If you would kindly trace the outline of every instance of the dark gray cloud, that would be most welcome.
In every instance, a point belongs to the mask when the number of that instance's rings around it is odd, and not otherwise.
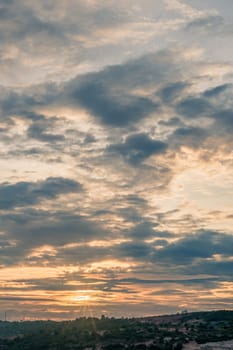
[[[34,109],[39,107],[48,106],[57,98],[58,92],[56,84],[49,83],[39,86],[32,86],[28,89],[26,88],[21,91],[17,91],[1,88],[0,107],[1,114],[0,115],[1,120],[11,122],[13,117],[19,116],[28,120],[35,121],[40,121],[45,118],[42,114],[34,112]]]
[[[86,89],[93,85],[96,91],[98,87],[100,88],[104,88],[108,94],[109,90],[115,92],[116,96],[120,96],[124,97],[124,92],[133,90],[137,88],[143,88],[150,87],[154,90],[160,87],[161,82],[167,85],[167,80],[176,83],[182,72],[176,59],[176,55],[180,56],[180,51],[162,50],[161,51],[148,53],[137,58],[131,59],[120,64],[108,66],[98,72],[86,74],[86,75],[76,77],[64,85],[70,95],[72,91],[75,97],[75,92],[82,88]],[[186,69],[185,64],[184,65],[184,69]]]
[[[169,143],[170,147],[179,148],[180,146],[184,146],[192,148],[200,148],[203,146],[203,142],[205,141],[208,136],[208,132],[206,129],[198,127],[182,127],[175,129],[173,133],[169,136]]]
[[[176,109],[178,114],[180,114],[187,118],[193,118],[208,117],[209,115],[212,111],[212,107],[210,103],[206,100],[200,97],[192,96],[186,98],[177,104]]]
[[[230,101],[232,94],[231,84],[224,84],[208,89],[201,94],[191,93],[192,79],[177,80],[182,74],[175,59],[175,53],[165,50],[154,54],[150,54],[122,64],[108,67],[96,73],[92,73],[81,76],[59,85],[51,83],[33,87],[20,92],[11,92],[4,90],[1,99],[2,120],[15,123],[11,118],[17,116],[26,120],[30,123],[27,132],[27,136],[43,142],[52,143],[65,141],[64,135],[52,132],[55,128],[58,118],[54,117],[49,118],[35,112],[40,107],[50,106],[80,108],[81,106],[88,110],[96,121],[109,127],[121,127],[120,135],[127,135],[127,131],[135,131],[131,136],[125,136],[125,140],[120,143],[110,145],[108,151],[117,153],[132,165],[137,165],[153,154],[162,153],[166,148],[165,141],[155,140],[145,133],[134,133],[146,117],[155,118],[155,125],[162,108],[168,105],[175,110],[167,120],[159,119],[159,125],[170,128],[179,127],[168,140],[174,148],[174,140],[179,139],[189,147],[197,147],[210,135],[215,135],[220,127],[226,133],[232,126],[232,118]],[[206,130],[189,124],[203,117],[211,118],[216,124],[216,128],[211,126]],[[138,89],[152,89],[153,92],[146,95],[134,92]],[[166,83],[169,76],[171,83]]]
[[[224,110],[220,110],[215,113],[214,116],[216,123],[216,129],[220,131],[224,131],[227,135],[227,133],[231,133],[233,128],[233,113],[232,109],[228,109]]]
[[[161,96],[163,102],[166,103],[174,102],[175,99],[180,97],[190,85],[190,84],[184,81],[179,81],[171,84],[165,85],[159,92],[159,96]]]
[[[169,261],[175,264],[192,264],[194,260],[199,259],[208,259],[212,257],[216,254],[219,254],[225,256],[231,256],[232,252],[230,248],[233,242],[233,236],[222,233],[207,231],[203,231],[192,235],[188,235],[185,237],[173,243],[167,245],[161,249],[156,252],[155,257],[161,261]]]
[[[173,267],[178,268],[177,272],[181,271],[184,273],[183,267],[181,270],[177,267],[184,265],[187,274],[190,269],[194,268],[194,274],[201,273],[205,274],[212,269],[211,274],[215,275],[213,266],[218,265],[224,269],[230,269],[231,263],[230,261],[216,261],[214,257],[215,255],[219,255],[225,258],[230,257],[232,253],[231,249],[232,241],[232,236],[220,232],[202,231],[182,237],[174,242],[170,242],[167,239],[175,236],[170,233],[156,232],[155,230],[153,238],[160,237],[168,238],[153,241],[153,243],[147,243],[129,234],[128,238],[134,239],[129,242],[124,242],[115,246],[110,249],[100,249],[99,254],[102,254],[102,258],[107,258],[109,255],[113,257],[119,258],[129,259],[137,261],[152,262],[158,266],[166,266],[167,272],[170,273],[173,271]],[[143,232],[142,237],[148,238]],[[98,253],[96,257],[97,259],[99,257]]]
[[[216,285],[221,281],[221,278],[215,277],[211,277],[207,278],[201,278],[173,279],[149,279],[133,278],[129,278],[116,280],[116,283],[123,284],[143,284],[154,285],[173,284],[177,284],[185,286],[200,285],[206,285],[210,284],[211,286]]]
[[[180,75],[181,71],[175,59],[175,53],[169,50],[166,50],[155,53],[148,54],[136,59],[133,59],[121,64],[108,67],[96,73],[90,73],[80,77],[75,78],[64,84],[63,91],[59,90],[61,94],[59,96],[58,101],[60,101],[65,105],[71,105],[74,107],[82,106],[86,109],[100,122],[109,126],[118,127],[126,127],[129,125],[134,125],[159,110],[159,101],[155,94],[146,94],[135,93],[135,89],[144,89],[151,88],[155,90],[159,87],[161,83],[165,83],[169,76],[171,81],[176,80]],[[170,86],[170,90],[180,89],[185,88],[186,84],[181,81]],[[160,92],[165,97],[165,92]],[[171,96],[173,91],[170,91]]]
[[[109,239],[114,236],[115,232],[109,232],[102,226],[100,222],[91,220],[87,217],[77,213],[62,211],[45,211],[39,210],[25,209],[20,212],[1,215],[1,223],[3,232],[5,233],[4,240],[17,241],[17,245],[12,245],[8,247],[9,252],[6,252],[6,259],[8,255],[6,263],[11,265],[23,257],[21,255],[29,254],[30,250],[45,245],[50,245],[56,247],[61,247],[69,243],[84,243],[94,239]],[[67,247],[67,251],[73,252],[71,260],[76,262],[79,261],[79,257],[78,250],[83,255],[85,251],[84,249],[79,247],[74,249]],[[66,249],[61,249],[60,254],[67,257],[70,254],[66,254]],[[89,248],[91,252],[90,257],[94,254],[94,249]],[[54,259],[50,258],[51,263],[56,261],[56,255]]]
[[[217,136],[219,144],[223,145],[229,143],[229,136],[231,132],[233,123],[232,104],[232,84],[223,84],[214,87],[203,92],[203,94],[197,94],[189,95],[178,103],[175,108],[177,114],[185,119],[183,121],[195,121],[201,118],[207,118],[211,122],[208,126],[198,127],[184,125],[180,128],[176,129],[170,137],[170,141],[173,143],[174,141],[179,139],[180,143],[189,147],[199,148],[206,139]],[[206,147],[212,146],[210,145]]]
[[[97,73],[90,73],[73,79],[66,83],[60,85],[52,83],[32,87],[21,92],[12,92],[4,89],[1,99],[1,104],[2,118],[8,118],[13,115],[25,115],[30,117],[30,113],[33,115],[34,110],[46,106],[54,105],[61,106],[70,106],[78,108],[81,106],[88,110],[98,121],[104,124],[115,127],[124,127],[141,121],[159,109],[159,103],[153,95],[143,96],[139,94],[135,94],[134,89],[153,86],[154,89],[169,76],[177,76],[177,66],[174,60],[173,53],[168,51],[162,51],[158,53],[146,55],[137,59],[129,61],[120,65],[108,67]]]
[[[118,253],[120,257],[134,258],[136,260],[146,259],[147,260],[149,259],[153,252],[152,246],[148,244],[143,242],[130,242],[128,243],[124,243],[120,245],[117,248]]]
[[[218,86],[217,86],[213,88],[209,89],[204,92],[204,97],[208,97],[206,98],[212,97],[214,98],[225,91],[230,85],[228,84],[223,84]]]
[[[14,184],[4,183],[0,184],[0,209],[5,210],[11,209],[15,207],[19,207],[37,204],[46,199],[53,199],[62,194],[81,191],[82,188],[80,184],[76,181],[60,177],[50,177],[43,181],[33,182],[19,182]]]
[[[56,254],[50,254],[46,251],[38,256],[27,257],[28,263],[35,263],[43,265],[49,263],[52,265],[59,263],[81,264],[91,262],[113,258],[120,259],[118,258],[137,260],[153,261],[157,247],[169,245],[167,240],[175,235],[169,232],[156,230],[156,224],[145,221],[134,226],[132,229],[123,231],[119,229],[109,231],[97,221],[98,217],[94,216],[95,221],[88,218],[74,213],[35,211],[30,210],[15,214],[8,214],[2,215],[2,229],[5,234],[4,238],[1,243],[4,250],[0,260],[2,264],[13,265],[25,259],[33,250],[46,244],[55,248]],[[89,246],[87,243],[93,240],[98,239],[108,242],[110,238],[114,238],[117,233],[117,238],[121,237],[130,241],[108,247],[100,246]],[[152,245],[145,242],[146,239],[157,239]],[[67,246],[65,245],[69,243],[73,244]]]
[[[197,273],[204,274],[209,274],[215,276],[220,276],[220,279],[221,277],[223,281],[233,281],[232,271],[233,269],[233,261],[231,260],[224,260],[220,261],[214,261],[216,260],[208,261],[202,261],[197,264],[193,266],[193,273],[190,268],[190,274],[199,274]]]
[[[9,121],[12,116],[18,116],[33,121],[28,130],[28,136],[44,142],[54,142],[63,140],[63,135],[53,134],[49,130],[56,121],[55,118],[48,119],[38,115],[35,110],[41,107],[51,106],[79,108],[83,107],[89,111],[96,121],[109,127],[122,127],[122,134],[126,128],[134,127],[150,116],[156,120],[162,107],[170,105],[174,108],[174,114],[166,121],[160,119],[160,124],[166,126],[175,126],[176,122],[181,125],[183,121],[176,116],[184,117],[188,123],[201,117],[213,118],[222,112],[226,114],[228,110],[221,100],[221,95],[227,91],[228,102],[232,96],[231,85],[225,84],[207,90],[202,94],[191,93],[192,79],[176,80],[183,74],[175,59],[175,53],[168,50],[150,54],[128,62],[106,68],[99,72],[87,74],[59,85],[50,83],[42,86],[34,86],[30,90],[26,89],[21,93],[11,92],[4,90],[1,99],[2,118]],[[147,94],[134,93],[136,89],[149,89],[155,92]],[[217,101],[212,100],[214,96],[218,97]],[[171,83],[166,83],[169,76]],[[230,118],[226,116],[226,124]],[[184,70],[188,68],[184,64]],[[191,126],[183,126],[188,128]]]
[[[81,105],[91,112],[93,116],[100,119],[100,121],[107,125],[123,127],[131,123],[135,123],[146,117],[158,108],[157,104],[153,103],[150,99],[143,97],[139,97],[131,95],[125,96],[118,93],[114,94],[114,92],[111,93],[111,84],[108,88],[107,84],[104,86],[97,82],[93,81],[89,83],[85,83],[75,91],[72,94],[72,100],[76,100]]]
[[[169,238],[173,237],[173,234],[169,232],[156,230],[156,227],[159,226],[159,223],[156,223],[144,220],[143,221],[141,217],[141,222],[140,222],[125,233],[126,237],[129,237],[136,241],[137,240],[141,240],[157,238]],[[159,244],[164,243],[162,244],[166,244],[167,240],[159,240]]]
[[[16,297],[4,296],[0,296],[0,300],[7,301],[17,301],[21,302],[24,301],[31,302],[29,301],[35,302],[39,302],[39,301],[43,302],[47,302],[52,300],[48,298],[33,297],[35,298],[31,297],[20,297],[14,296]]]
[[[132,165],[137,166],[147,158],[153,155],[159,154],[163,154],[167,148],[167,144],[163,141],[152,139],[148,134],[142,133],[137,134],[133,134],[128,136],[125,140],[118,144],[110,145],[107,149],[107,151],[113,154],[118,154],[124,158],[126,162],[130,163]]]
[[[29,127],[27,131],[27,136],[42,142],[48,142],[52,143],[64,141],[65,139],[64,135],[49,132],[46,130],[50,129],[51,131],[51,127],[56,123],[52,123],[52,120],[46,121],[47,120],[43,120],[41,121],[33,122]]]

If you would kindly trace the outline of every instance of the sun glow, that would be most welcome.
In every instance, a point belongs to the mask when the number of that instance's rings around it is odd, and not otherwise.
[[[88,295],[78,295],[80,296],[76,296],[72,299],[75,301],[86,301],[90,300],[90,296]]]
[[[94,301],[95,299],[95,297],[93,293],[96,291],[90,290],[79,290],[75,292],[76,293],[72,295],[70,299],[71,299],[72,302],[77,302]]]

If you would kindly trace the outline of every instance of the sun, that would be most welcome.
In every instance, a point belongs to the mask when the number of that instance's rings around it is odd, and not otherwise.
[[[93,291],[91,290],[78,290],[71,296],[71,300],[74,302],[82,302],[89,301],[93,300]]]
[[[76,296],[72,299],[75,301],[86,301],[90,300],[90,296],[88,295],[80,295]]]

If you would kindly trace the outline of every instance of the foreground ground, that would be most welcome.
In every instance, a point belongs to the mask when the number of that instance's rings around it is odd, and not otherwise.
[[[9,350],[70,350],[74,349],[79,350],[118,350],[122,349],[133,350],[180,350],[178,349],[190,350],[233,349],[233,311],[217,311],[213,312],[184,313],[180,314],[155,317],[124,319],[119,319],[102,317],[101,319],[95,318],[80,318],[72,321],[56,322],[52,321],[16,322],[0,322],[0,349]]]
[[[232,350],[233,348],[233,340],[231,341],[213,342],[202,344],[198,344],[195,342],[190,342],[186,344],[183,345],[183,350]]]

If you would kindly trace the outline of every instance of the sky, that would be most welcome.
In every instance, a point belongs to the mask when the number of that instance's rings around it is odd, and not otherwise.
[[[0,0],[0,244],[0,319],[16,320],[37,319],[71,319],[81,316],[107,316],[124,317],[154,315],[201,310],[233,309],[233,234],[232,230],[233,214],[233,98],[233,0],[39,0]]]

